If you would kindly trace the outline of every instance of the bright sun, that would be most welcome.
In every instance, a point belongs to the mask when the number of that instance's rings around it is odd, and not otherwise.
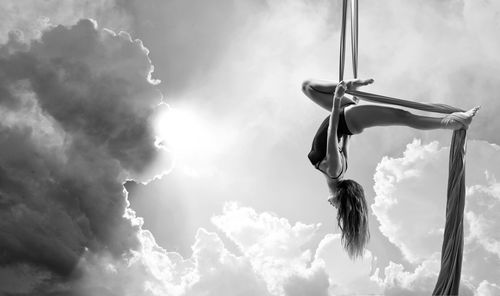
[[[208,120],[201,118],[199,114],[191,110],[177,108],[167,107],[162,109],[155,120],[155,132],[158,139],[159,146],[163,147],[173,152],[176,159],[186,161],[200,159],[208,160],[220,152],[221,139],[220,134],[216,129],[214,124]]]

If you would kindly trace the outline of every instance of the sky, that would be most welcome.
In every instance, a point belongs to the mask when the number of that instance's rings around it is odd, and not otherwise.
[[[328,190],[323,177],[308,163],[307,156],[315,130],[328,114],[301,94],[301,82],[310,78],[337,80],[338,70],[340,1],[308,0],[205,1],[201,0],[47,0],[4,0],[0,12],[0,280],[0,295],[221,295],[430,295],[437,279],[445,216],[448,159],[451,131],[419,131],[401,127],[372,128],[352,137],[350,164],[346,176],[363,184],[369,205],[371,238],[363,258],[352,262],[342,248],[335,210],[327,202]],[[500,180],[499,111],[500,74],[500,4],[495,1],[384,1],[360,1],[359,76],[376,80],[366,91],[415,100],[445,103],[466,109],[482,105],[468,132],[464,242],[461,295],[500,295]]]

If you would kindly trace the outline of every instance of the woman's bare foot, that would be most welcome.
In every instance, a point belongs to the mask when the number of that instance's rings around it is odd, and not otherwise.
[[[352,90],[358,90],[358,88],[364,86],[372,84],[374,81],[374,79],[353,79],[355,80],[350,80],[346,81],[346,85],[347,89]],[[353,101],[356,103],[358,103],[360,99],[355,96],[353,96]]]
[[[374,79],[355,79],[351,80],[345,81],[347,89],[353,90],[357,90],[359,87],[368,85],[373,83],[374,81]]]
[[[444,117],[441,121],[445,128],[454,130],[463,129],[467,130],[469,126],[472,120],[472,119],[480,108],[479,106],[464,112],[455,112],[448,115]]]

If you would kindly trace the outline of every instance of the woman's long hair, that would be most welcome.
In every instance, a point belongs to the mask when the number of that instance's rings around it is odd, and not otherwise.
[[[338,206],[337,221],[342,233],[341,241],[348,254],[351,259],[355,259],[363,256],[364,249],[369,240],[370,236],[368,222],[368,209],[364,194],[364,190],[360,184],[352,180],[341,180],[336,183],[337,190]]]

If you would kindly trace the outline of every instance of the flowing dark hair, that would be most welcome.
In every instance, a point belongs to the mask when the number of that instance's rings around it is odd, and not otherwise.
[[[364,249],[369,240],[370,236],[368,222],[368,209],[362,186],[358,183],[352,180],[339,180],[336,184],[336,193],[338,200],[338,204],[337,221],[342,233],[342,244],[351,259],[355,259],[363,256]]]

